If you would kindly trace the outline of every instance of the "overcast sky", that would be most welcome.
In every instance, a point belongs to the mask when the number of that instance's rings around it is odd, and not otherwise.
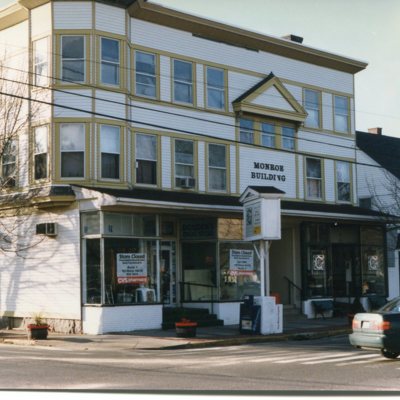
[[[306,45],[368,62],[367,69],[357,74],[355,79],[356,85],[355,97],[356,105],[356,129],[363,130],[373,127],[382,127],[384,134],[400,137],[400,0],[151,0],[160,4],[247,29],[279,37],[291,33],[302,36]],[[13,1],[10,0],[0,0],[0,8]]]

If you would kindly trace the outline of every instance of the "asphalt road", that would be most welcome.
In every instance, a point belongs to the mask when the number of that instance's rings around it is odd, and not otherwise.
[[[94,350],[77,352],[65,349],[8,345],[0,345],[0,389],[31,389],[98,390],[103,391],[112,390],[177,392],[182,391],[200,391],[204,393],[211,391],[227,391],[233,394],[245,391],[365,391],[370,393],[380,391],[400,391],[400,358],[396,360],[388,360],[380,356],[379,352],[360,350],[350,347],[346,336],[314,340],[282,342],[213,348],[177,350],[138,350],[110,351]]]

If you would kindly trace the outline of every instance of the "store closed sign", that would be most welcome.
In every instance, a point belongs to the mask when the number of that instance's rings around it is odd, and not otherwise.
[[[117,267],[117,280],[118,284],[147,284],[147,255],[144,253],[119,253],[116,255]]]
[[[253,272],[255,268],[254,267],[254,254],[253,250],[231,249],[230,254],[229,260],[230,258],[229,268],[231,273],[233,272],[238,275],[246,275]]]

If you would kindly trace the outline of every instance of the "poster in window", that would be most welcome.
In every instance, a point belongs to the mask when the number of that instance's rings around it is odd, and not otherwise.
[[[368,270],[371,271],[377,271],[379,268],[379,259],[378,255],[369,255],[368,258]]]
[[[144,253],[119,253],[116,255],[117,259],[117,280],[118,284],[147,284],[147,255]]]
[[[254,251],[252,250],[234,249],[230,249],[229,265],[230,275],[252,275],[254,271]]]
[[[312,269],[315,271],[325,271],[326,265],[326,258],[325,254],[313,254],[312,257]]]

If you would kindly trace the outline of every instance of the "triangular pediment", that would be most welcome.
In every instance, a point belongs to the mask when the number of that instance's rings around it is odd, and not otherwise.
[[[244,93],[232,103],[235,112],[257,114],[274,118],[280,118],[297,122],[303,122],[308,114],[302,106],[286,88],[280,80],[272,73]]]

